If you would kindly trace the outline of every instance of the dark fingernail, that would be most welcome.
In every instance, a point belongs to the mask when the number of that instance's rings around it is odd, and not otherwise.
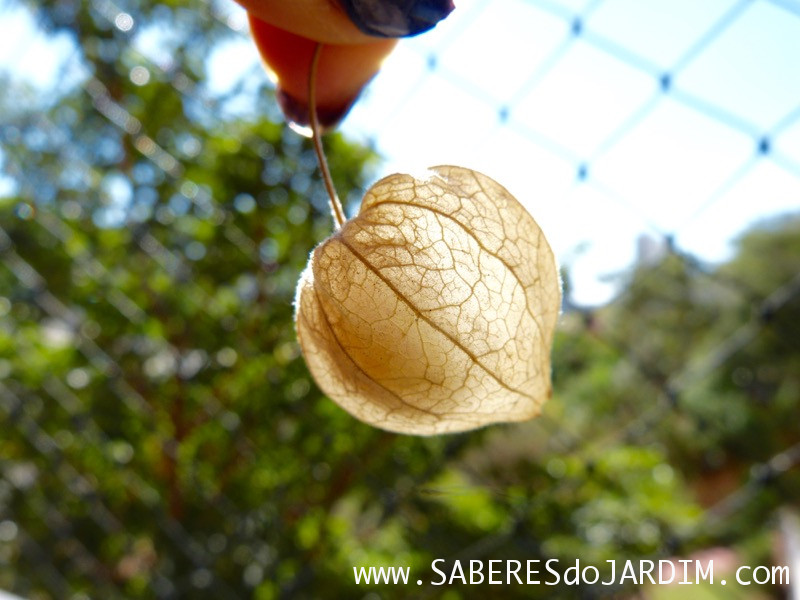
[[[337,0],[356,26],[362,31],[370,35],[385,37],[401,37],[412,36],[426,31],[432,28],[455,8],[452,0]]]

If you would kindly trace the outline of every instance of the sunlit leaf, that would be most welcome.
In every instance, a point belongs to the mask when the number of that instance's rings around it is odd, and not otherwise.
[[[425,435],[468,430],[494,422],[519,421],[535,417],[550,394],[550,348],[560,304],[559,276],[552,252],[535,220],[509,192],[488,177],[462,167],[444,166],[431,169],[424,179],[396,173],[376,183],[365,196],[360,213],[315,250],[298,286],[296,322],[300,343],[312,374],[323,391],[357,418],[380,428],[403,433]]]

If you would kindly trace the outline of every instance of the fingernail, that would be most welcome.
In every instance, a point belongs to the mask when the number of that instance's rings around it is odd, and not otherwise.
[[[455,7],[452,0],[337,0],[356,26],[362,31],[370,35],[385,37],[403,37],[416,35],[432,28],[449,14]]]

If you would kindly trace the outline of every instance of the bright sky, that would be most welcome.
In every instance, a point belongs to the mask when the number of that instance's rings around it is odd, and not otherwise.
[[[441,164],[457,164],[479,170],[501,182],[525,204],[543,228],[560,261],[571,269],[578,303],[595,304],[609,300],[616,289],[614,277],[635,261],[638,239],[645,233],[657,240],[672,234],[679,248],[711,262],[730,257],[732,239],[755,220],[800,209],[800,1],[789,0],[457,0],[457,10],[433,31],[401,43],[342,126],[345,134],[373,145],[386,159],[380,174]],[[0,5],[0,67],[13,63],[45,89],[65,52],[64,42],[37,36],[26,12],[7,1]],[[243,37],[220,45],[209,64],[206,88],[211,94],[224,93],[241,81],[262,77],[254,47]],[[164,62],[167,32],[141,30],[132,39],[137,48],[156,62]],[[230,0],[219,0],[217,7],[235,28],[245,27],[241,12]],[[761,139],[768,153],[758,153]]]

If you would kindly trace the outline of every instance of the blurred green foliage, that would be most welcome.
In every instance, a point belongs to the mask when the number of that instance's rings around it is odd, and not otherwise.
[[[744,562],[777,560],[771,546],[775,510],[800,499],[800,282],[800,219],[768,224],[745,236],[733,261],[712,269],[675,250],[631,272],[618,299],[607,307],[563,314],[554,352],[555,395],[539,420],[446,437],[414,438],[385,433],[356,422],[318,392],[300,357],[292,323],[293,289],[310,249],[332,229],[309,143],[283,126],[263,80],[249,112],[228,114],[226,101],[201,92],[205,60],[216,43],[236,35],[207,6],[131,0],[119,5],[60,0],[35,6],[43,28],[70,33],[84,76],[46,99],[10,80],[0,91],[5,172],[16,182],[15,196],[0,200],[0,584],[28,598],[264,598],[421,597],[592,597],[625,595],[619,587],[433,586],[432,559],[561,559],[562,570],[577,560],[604,567],[606,560],[679,557],[713,545],[734,548]],[[334,135],[326,140],[336,185],[357,195],[369,182],[372,154]],[[137,29],[156,26],[170,32],[171,63],[158,67],[136,52],[130,40]],[[353,566],[410,566],[411,587],[355,585]],[[711,598],[780,596],[781,589],[736,590],[702,589]],[[114,26],[114,15],[125,9],[137,26],[130,32]],[[133,83],[133,68],[147,68],[149,82]]]

